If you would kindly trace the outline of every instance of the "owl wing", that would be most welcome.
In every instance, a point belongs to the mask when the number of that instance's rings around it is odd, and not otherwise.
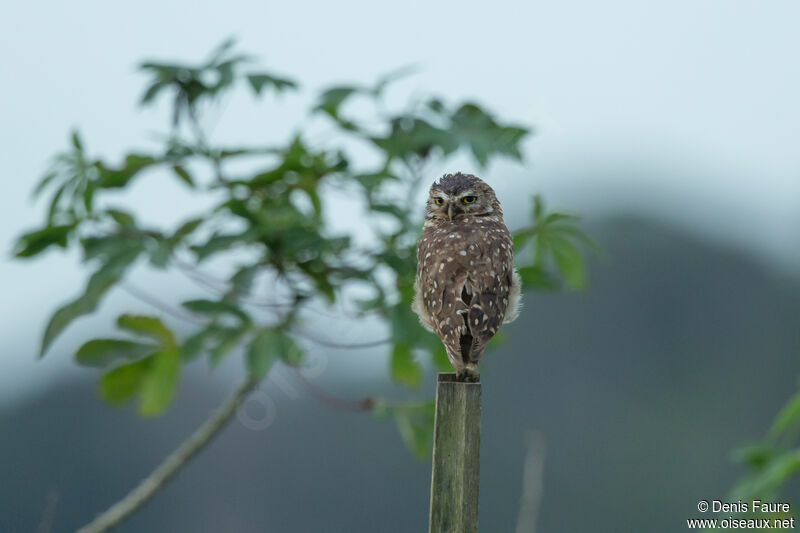
[[[497,332],[510,306],[512,286],[515,282],[515,273],[513,265],[513,244],[510,233],[502,222],[479,224],[480,230],[469,234],[470,245],[466,248],[469,252],[470,262],[466,282],[471,294],[466,320],[468,330],[474,340],[470,356],[471,361],[477,363],[484,351],[487,343]]]
[[[465,284],[467,273],[463,258],[453,254],[457,239],[454,233],[430,227],[424,229],[417,246],[417,274],[415,282],[415,298],[411,308],[419,315],[421,324],[437,334],[449,350],[453,348],[457,353],[461,335],[466,330],[462,317],[467,311],[467,305],[460,299],[461,289]]]

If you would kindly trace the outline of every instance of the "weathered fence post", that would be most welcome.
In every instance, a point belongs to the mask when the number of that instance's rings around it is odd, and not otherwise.
[[[437,386],[431,489],[429,533],[477,533],[478,527],[481,402],[481,383],[458,382],[454,373],[439,373]]]

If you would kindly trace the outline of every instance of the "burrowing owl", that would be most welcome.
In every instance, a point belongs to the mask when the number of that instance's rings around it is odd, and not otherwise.
[[[500,325],[515,320],[520,312],[520,278],[513,266],[513,246],[510,234],[504,223],[500,205],[492,188],[478,177],[468,174],[457,173],[445,175],[430,188],[423,231],[417,245],[418,262],[413,307],[423,326],[437,334],[445,346],[449,359],[461,381],[477,381],[479,377],[476,367],[489,341],[497,332]]]

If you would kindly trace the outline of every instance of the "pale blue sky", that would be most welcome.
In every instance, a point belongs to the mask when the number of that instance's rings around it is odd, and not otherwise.
[[[435,92],[454,102],[469,97],[487,105],[503,117],[536,126],[537,135],[529,141],[527,166],[495,165],[487,175],[512,213],[525,207],[525,196],[512,194],[520,189],[542,191],[555,203],[590,213],[603,213],[623,207],[696,228],[702,233],[789,261],[800,261],[796,229],[800,223],[800,32],[800,3],[795,1],[687,0],[644,2],[639,0],[519,2],[317,2],[83,1],[33,1],[6,3],[0,22],[0,147],[5,174],[0,197],[0,240],[6,250],[19,230],[39,223],[43,209],[28,202],[31,187],[46,165],[48,157],[65,146],[69,129],[79,126],[93,154],[113,156],[130,147],[146,144],[149,135],[164,128],[163,113],[135,108],[143,82],[133,67],[144,58],[200,59],[226,36],[238,36],[241,49],[262,56],[264,67],[293,75],[306,89],[302,97],[281,99],[281,106],[256,106],[246,97],[230,101],[213,132],[219,139],[278,140],[302,117],[314,89],[335,81],[372,81],[380,74],[408,64],[419,64],[422,72],[400,83],[396,97]],[[6,253],[0,259],[4,348],[0,358],[0,391],[15,383],[45,383],[62,363],[31,364],[46,317],[55,305],[76,294],[85,276],[72,257],[51,254],[40,262],[11,262]],[[179,191],[168,189],[157,195],[139,194],[154,214],[170,210]],[[65,350],[87,333],[86,325],[62,339]]]

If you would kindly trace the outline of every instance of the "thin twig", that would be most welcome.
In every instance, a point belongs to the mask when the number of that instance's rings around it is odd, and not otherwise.
[[[224,295],[229,294],[235,298],[243,304],[254,307],[272,309],[283,309],[296,305],[292,302],[279,302],[262,299],[251,296],[249,292],[232,290],[226,286],[230,283],[208,273],[173,255],[173,261],[180,271],[193,280],[218,295]],[[341,319],[342,315],[347,319],[362,318],[341,308],[338,314],[329,313],[324,310],[305,305],[303,309],[330,319]]]
[[[294,367],[293,369],[298,378],[305,387],[319,400],[323,403],[339,410],[352,411],[366,411],[371,409],[374,402],[372,398],[368,397],[358,400],[351,400],[340,398],[331,394],[321,387],[312,382],[302,374],[299,368]]]
[[[119,287],[133,297],[158,309],[167,314],[179,319],[197,324],[202,324],[205,322],[197,318],[193,315],[182,311],[167,304],[141,289],[127,282],[119,284]]]
[[[339,343],[316,337],[304,332],[294,330],[291,332],[302,338],[304,338],[316,344],[323,346],[340,349],[355,349],[375,347],[391,343],[393,339],[389,338],[374,341],[370,341],[358,343]]]
[[[208,274],[176,256],[172,254],[171,258],[174,263],[184,274],[200,284],[215,292],[222,293],[226,290],[226,282]]]
[[[172,258],[174,263],[185,275],[206,288],[219,295],[230,294],[244,303],[250,305],[257,307],[274,308],[284,308],[293,306],[293,302],[276,302],[261,300],[248,296],[249,293],[241,291],[230,290],[227,281],[216,277],[173,255]]]
[[[107,531],[143,506],[175,475],[218,434],[232,417],[243,400],[257,385],[259,381],[248,378],[212,415],[205,423],[201,426],[170,455],[146,478],[122,499],[109,508],[87,525],[80,529],[78,533],[101,533]]]

